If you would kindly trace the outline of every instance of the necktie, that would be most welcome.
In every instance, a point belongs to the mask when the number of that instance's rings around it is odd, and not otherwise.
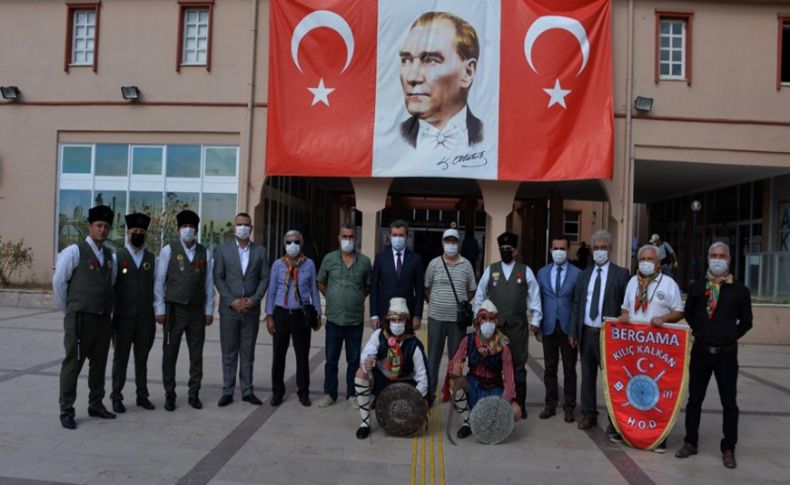
[[[563,269],[561,266],[557,266],[557,269],[555,281],[555,296],[559,296],[561,285],[561,274]]]
[[[402,265],[402,261],[401,252],[397,252],[396,272],[398,279],[399,279],[401,275]]]
[[[597,268],[597,273],[593,291],[592,299],[589,313],[590,319],[594,321],[598,318],[599,314],[599,307],[601,288],[601,268]]]

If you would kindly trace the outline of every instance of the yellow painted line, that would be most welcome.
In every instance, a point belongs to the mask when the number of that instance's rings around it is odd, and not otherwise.
[[[442,426],[441,413],[440,411],[441,407],[437,409],[438,432],[439,434],[438,445],[439,467],[439,485],[445,485],[445,470],[444,453],[443,444],[444,436],[442,432],[443,428]]]
[[[426,456],[427,452],[426,448],[427,444],[427,431],[423,427],[422,434],[422,443],[421,466],[421,485],[426,485]]]
[[[415,485],[416,481],[416,461],[418,445],[418,440],[417,436],[412,438],[412,452],[411,456],[410,477],[410,485]]]
[[[435,485],[435,424],[434,414],[432,411],[428,417],[431,439],[430,462],[430,484]]]

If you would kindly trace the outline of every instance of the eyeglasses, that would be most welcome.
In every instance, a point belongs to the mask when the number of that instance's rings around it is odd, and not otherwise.
[[[286,245],[291,245],[295,244],[298,245],[302,242],[297,240],[298,241],[286,241]]]

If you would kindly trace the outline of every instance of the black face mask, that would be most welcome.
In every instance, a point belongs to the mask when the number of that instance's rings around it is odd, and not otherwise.
[[[144,245],[145,241],[145,234],[139,233],[135,233],[130,235],[130,242],[133,246],[137,248],[141,248]]]
[[[501,258],[504,263],[508,264],[513,261],[513,250],[511,249],[500,249],[500,252]]]

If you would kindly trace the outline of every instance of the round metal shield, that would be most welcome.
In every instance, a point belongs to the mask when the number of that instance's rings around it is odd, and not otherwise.
[[[426,415],[426,409],[425,402],[418,390],[412,385],[405,383],[393,383],[385,388],[378,397],[375,404],[375,410],[377,421],[387,433],[391,435],[405,437],[413,435],[424,426]]]
[[[479,400],[471,411],[469,421],[470,427],[474,436],[481,442],[485,444],[497,444],[506,440],[512,432],[514,428],[514,417],[512,407],[508,402],[497,396],[490,396]]]

